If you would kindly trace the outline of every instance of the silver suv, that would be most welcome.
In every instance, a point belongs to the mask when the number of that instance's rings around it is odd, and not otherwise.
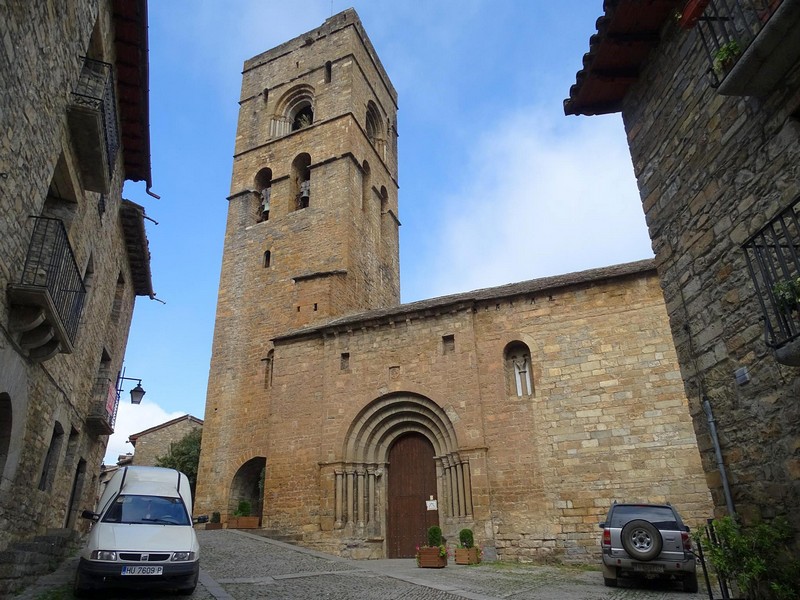
[[[698,582],[696,572],[696,562],[689,533],[689,527],[684,525],[676,510],[670,504],[630,504],[614,503],[611,507],[605,521],[599,525],[603,530],[601,542],[604,584],[615,588],[619,577],[675,578],[682,582],[684,591],[693,593],[698,591]]]

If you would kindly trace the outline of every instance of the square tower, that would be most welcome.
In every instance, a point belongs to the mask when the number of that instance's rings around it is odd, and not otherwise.
[[[228,512],[233,479],[250,457],[265,460],[272,362],[272,339],[278,335],[356,312],[399,304],[399,273],[396,93],[355,11],[349,9],[326,20],[320,27],[246,61],[244,68],[209,381],[198,491],[199,510]]]

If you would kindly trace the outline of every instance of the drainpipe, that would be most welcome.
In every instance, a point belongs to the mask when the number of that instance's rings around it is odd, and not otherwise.
[[[711,437],[715,452],[718,470],[719,470],[728,512],[731,517],[735,517],[735,512],[726,473],[716,428],[716,424],[708,398],[704,394],[702,404],[707,417]]]

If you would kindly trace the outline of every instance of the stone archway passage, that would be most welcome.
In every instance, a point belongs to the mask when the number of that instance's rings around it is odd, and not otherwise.
[[[426,397],[408,393],[398,393],[379,398],[367,405],[355,418],[344,441],[344,461],[335,467],[335,528],[348,530],[353,537],[371,538],[385,536],[386,474],[391,468],[389,453],[396,440],[410,434],[417,434],[427,439],[433,449],[433,460],[436,471],[436,495],[440,518],[456,517],[472,519],[472,501],[469,462],[460,458],[454,426],[443,409]]]
[[[237,509],[242,501],[247,502],[250,506],[250,516],[262,516],[264,471],[266,467],[266,457],[255,457],[244,463],[238,470],[232,481],[230,489],[229,514],[233,514]]]

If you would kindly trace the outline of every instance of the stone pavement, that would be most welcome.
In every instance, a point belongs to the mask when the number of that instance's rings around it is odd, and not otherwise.
[[[624,585],[615,589],[604,587],[600,570],[496,563],[486,563],[475,566],[462,566],[452,563],[444,569],[419,569],[413,559],[353,561],[298,547],[243,531],[230,530],[202,531],[197,532],[202,548],[202,565],[200,583],[191,598],[206,600],[247,600],[265,598],[280,600],[464,600],[688,600],[708,597],[703,582],[700,594],[685,594],[680,585],[655,582],[634,587]],[[55,600],[72,598],[70,591],[77,559],[71,558],[54,573],[42,578],[15,599],[20,600]],[[173,594],[102,593],[101,598],[146,598],[150,600],[174,598]]]

